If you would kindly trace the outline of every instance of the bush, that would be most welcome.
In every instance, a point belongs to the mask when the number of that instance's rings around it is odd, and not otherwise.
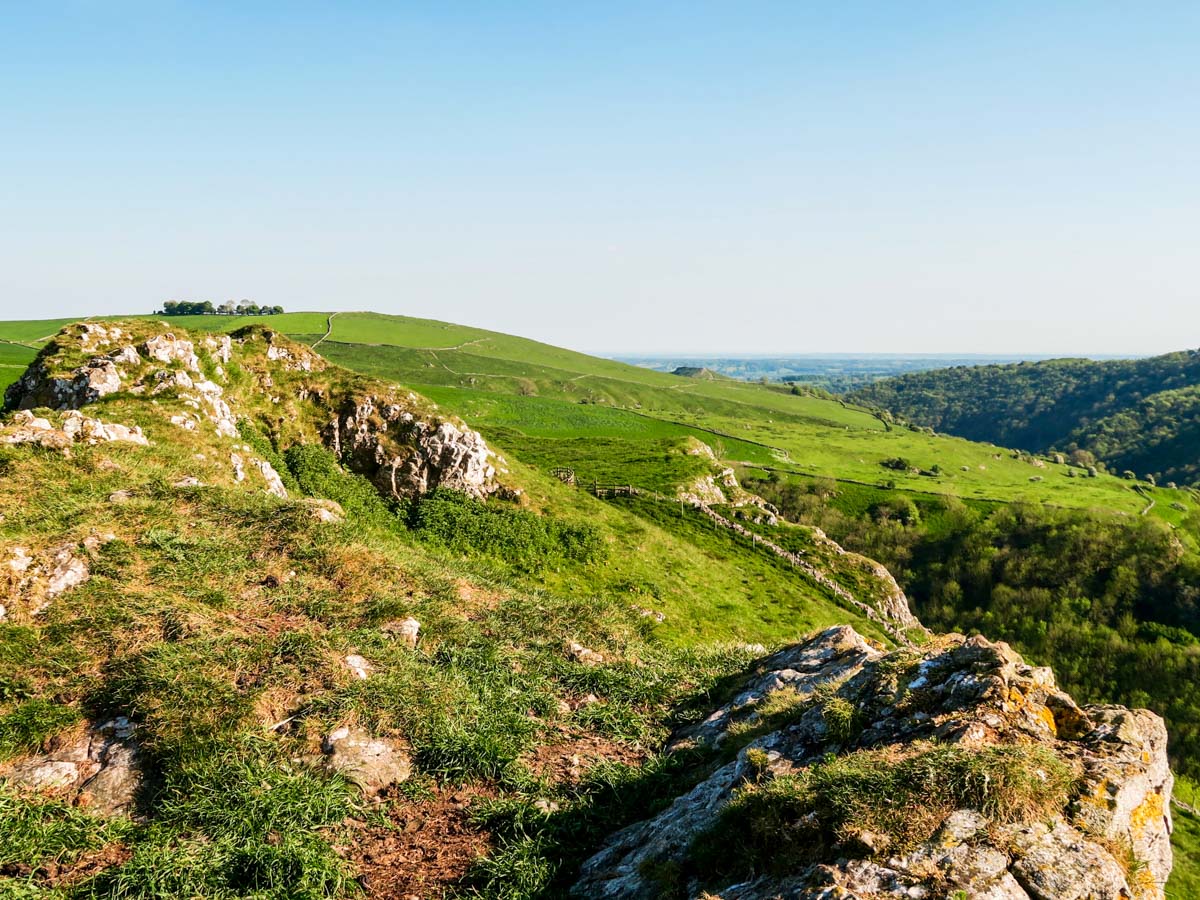
[[[288,449],[284,455],[286,468],[306,495],[334,500],[341,505],[349,517],[357,521],[387,527],[399,527],[400,521],[394,514],[393,509],[378,493],[374,487],[366,478],[343,470],[333,453],[324,447],[313,445],[297,445]]]
[[[237,422],[237,428],[240,436],[245,443],[252,447],[255,453],[268,462],[278,473],[285,487],[290,491],[298,491],[300,487],[294,476],[290,471],[284,458],[279,454],[271,440],[259,430],[257,426],[248,419],[242,418]]]
[[[536,571],[556,561],[591,562],[603,556],[604,544],[597,529],[587,524],[567,523],[518,509],[490,506],[456,491],[437,489],[429,495],[411,504],[408,522],[411,529],[430,541],[458,552],[482,552],[501,557],[519,569]]]

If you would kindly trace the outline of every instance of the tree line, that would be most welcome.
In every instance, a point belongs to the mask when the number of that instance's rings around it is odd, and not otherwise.
[[[230,300],[217,306],[211,301],[172,301],[164,301],[163,308],[155,312],[156,315],[172,316],[183,315],[265,315],[280,314],[284,312],[284,307],[277,305],[260,305],[247,301],[236,304]]]

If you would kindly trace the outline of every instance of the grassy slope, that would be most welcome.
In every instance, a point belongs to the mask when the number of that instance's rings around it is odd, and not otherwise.
[[[554,594],[620,596],[668,615],[656,634],[670,644],[693,644],[698,640],[788,640],[808,628],[854,618],[809,587],[798,585],[770,561],[753,559],[721,535],[708,533],[694,522],[636,515],[561,487],[542,473],[553,464],[606,467],[599,476],[639,483],[659,467],[655,452],[665,461],[679,441],[690,434],[708,441],[728,459],[876,484],[890,478],[902,489],[1005,501],[1022,498],[1136,514],[1146,503],[1118,479],[1068,480],[1062,467],[1036,469],[996,448],[909,431],[890,431],[866,412],[834,402],[788,394],[759,385],[681,379],[493,333],[421,320],[343,313],[333,319],[333,333],[320,352],[349,366],[412,384],[449,409],[462,414],[534,469],[514,463],[536,504],[601,523],[615,552],[603,572],[545,572],[540,579]],[[459,560],[427,549],[405,552],[402,568],[437,572],[437,578],[464,578],[511,585],[511,592],[535,589],[488,559]],[[292,313],[252,320],[313,341],[325,334],[326,314]],[[877,466],[879,459],[903,455],[922,468],[938,463],[946,473],[937,478],[892,473]],[[0,339],[23,340],[46,336],[56,323],[0,323]],[[1153,514],[1171,520],[1170,501],[1191,500],[1191,496],[1157,489]],[[203,317],[197,321],[172,320],[176,324],[231,331],[244,321]],[[639,458],[631,452],[657,440],[662,446]],[[166,521],[179,513],[168,505],[156,514]],[[1180,850],[1186,853],[1188,831],[1180,831]],[[97,496],[109,486],[100,481],[93,486]]]

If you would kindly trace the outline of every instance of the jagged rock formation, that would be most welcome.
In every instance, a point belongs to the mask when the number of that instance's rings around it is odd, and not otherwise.
[[[70,447],[75,443],[93,444],[116,441],[125,442],[146,446],[149,442],[139,427],[105,422],[84,416],[77,410],[71,409],[63,415],[61,426],[56,428],[48,419],[34,416],[28,409],[21,409],[15,413],[8,427],[0,429],[0,442],[11,444],[34,444],[69,455]]]
[[[574,894],[588,898],[719,897],[728,900],[970,897],[994,900],[1107,900],[1159,897],[1172,865],[1169,809],[1172,786],[1163,720],[1148,711],[1106,706],[1079,707],[1057,688],[1050,670],[1028,666],[1005,644],[951,634],[924,649],[883,653],[847,627],[836,627],[762,660],[737,694],[704,721],[677,735],[670,748],[699,747],[726,761],[659,815],[615,833],[601,852],[585,863]],[[910,770],[919,774],[907,808],[894,795],[872,794],[870,775]],[[861,813],[837,818],[846,808]]]
[[[452,488],[482,499],[498,489],[492,462],[493,454],[479,433],[451,421],[430,421],[418,418],[393,398],[370,395],[346,399],[326,430],[327,442],[348,467],[368,477],[382,493],[401,498],[424,494],[438,487]]]

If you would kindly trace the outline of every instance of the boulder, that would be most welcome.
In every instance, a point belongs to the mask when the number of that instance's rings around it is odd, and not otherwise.
[[[323,742],[326,768],[343,776],[370,797],[377,796],[388,787],[407,780],[411,776],[412,767],[409,755],[393,741],[373,737],[361,729],[343,725],[330,733]]]
[[[3,779],[15,788],[53,794],[103,816],[128,815],[132,810],[143,780],[134,727],[127,718],[121,717],[86,729],[74,739],[66,741],[49,753],[32,756],[8,765],[0,774]]]
[[[105,422],[85,416],[77,410],[71,409],[64,414],[61,427],[55,428],[46,418],[36,417],[26,409],[15,413],[9,426],[0,431],[0,441],[11,444],[36,444],[45,448],[68,452],[72,445],[78,443],[90,445],[117,441],[146,446],[150,443],[139,427]]]
[[[670,873],[677,896],[753,900],[776,898],[927,898],[961,896],[991,900],[1159,899],[1172,866],[1170,802],[1173,781],[1167,761],[1165,725],[1154,713],[1108,706],[1080,707],[1057,687],[1051,670],[1029,666],[1007,644],[950,634],[923,648],[883,652],[848,627],[834,627],[761,660],[739,688],[705,720],[676,734],[668,749],[720,747],[731,761],[699,775],[696,785],[660,813],[614,834],[599,853],[583,864],[574,895],[592,898],[652,898],[663,894],[662,873]],[[793,827],[813,836],[788,869],[783,848],[796,841],[783,833],[772,873],[746,872],[733,857],[723,876],[700,875],[691,849],[696,839],[714,827],[731,801],[834,760],[917,758],[930,750],[952,749],[964,759],[994,758],[995,751],[1018,753],[1037,780],[1058,785],[1038,811],[991,817],[980,809],[946,807],[958,795],[922,796],[924,823],[908,844],[894,847],[891,837],[855,820],[835,833],[822,831],[820,799]],[[1145,867],[1123,865],[1123,847]]]

